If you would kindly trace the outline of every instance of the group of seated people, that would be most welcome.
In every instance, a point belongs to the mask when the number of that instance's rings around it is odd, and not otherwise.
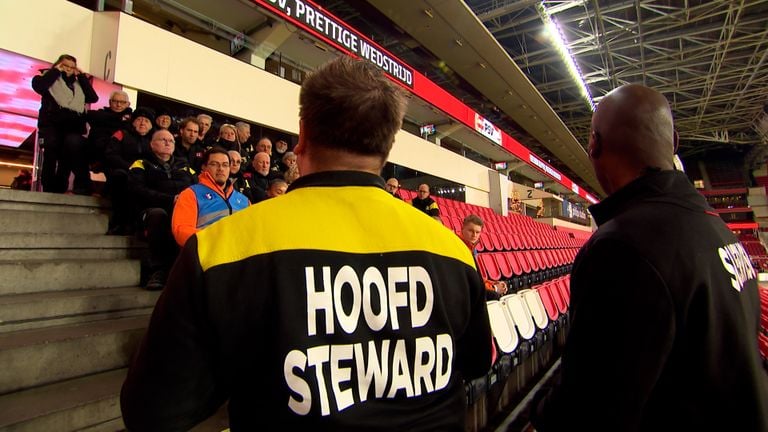
[[[144,263],[149,277],[145,287],[150,290],[163,289],[167,274],[181,247],[199,230],[224,217],[246,208],[253,202],[249,196],[239,190],[234,180],[239,172],[239,165],[233,162],[242,159],[239,152],[215,145],[203,151],[199,161],[199,171],[194,170],[187,159],[178,155],[174,136],[167,129],[160,129],[150,134],[150,152],[141,156],[132,163],[125,174],[125,199],[117,210],[129,211],[128,216],[114,212],[112,217],[137,218],[135,227],[140,237],[148,241],[148,254]],[[253,187],[265,195],[259,200],[282,195],[288,187],[283,178],[269,179],[269,170],[262,172],[255,166],[252,175]],[[269,164],[269,155],[257,152],[253,160]],[[257,175],[265,182],[258,183]]]
[[[107,179],[106,189],[113,202],[113,218],[110,224],[110,234],[130,234],[134,228],[135,216],[141,209],[141,204],[135,205],[129,183],[131,164],[149,152],[154,131],[167,130],[176,143],[172,160],[184,161],[194,173],[200,172],[203,167],[205,151],[215,146],[220,148],[229,154],[231,161],[229,165],[231,181],[236,191],[246,196],[251,204],[267,199],[270,188],[278,193],[284,192],[288,185],[299,176],[295,154],[289,151],[286,141],[278,141],[274,154],[271,140],[264,136],[251,145],[250,125],[240,121],[236,125],[222,124],[217,138],[207,138],[213,135],[210,131],[211,117],[206,114],[184,118],[178,124],[178,134],[174,137],[171,130],[157,124],[154,113],[149,108],[138,108],[130,114],[129,124],[124,124],[109,136],[104,145],[103,170]]]
[[[175,122],[168,110],[155,111],[146,107],[131,108],[127,92],[115,91],[110,96],[108,107],[84,112],[78,118],[87,122],[86,134],[80,133],[81,145],[66,147],[66,159],[54,151],[52,146],[44,147],[54,178],[43,178],[44,192],[67,192],[66,181],[59,177],[75,172],[75,193],[87,194],[91,192],[90,183],[82,179],[81,167],[76,173],[73,166],[86,166],[88,170],[105,173],[106,181],[103,193],[112,200],[112,215],[107,234],[120,235],[137,234],[148,241],[148,254],[144,263],[148,281],[146,289],[161,289],[179,249],[194,232],[226,215],[268,198],[284,194],[290,183],[299,177],[296,155],[289,150],[288,142],[276,141],[274,150],[270,137],[252,139],[248,122],[222,123],[215,134],[212,130],[213,117],[204,113]],[[66,76],[61,63],[54,76]],[[87,80],[74,80],[78,85],[87,86]],[[65,139],[74,143],[77,137],[69,136]]]

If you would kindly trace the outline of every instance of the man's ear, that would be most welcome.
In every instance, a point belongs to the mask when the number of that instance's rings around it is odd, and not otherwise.
[[[303,154],[305,151],[306,145],[305,140],[304,125],[303,120],[300,120],[300,127],[298,139],[297,143],[293,150],[293,151],[297,156]]]
[[[679,143],[679,135],[677,131],[675,130],[673,130],[673,154],[677,154]]]
[[[598,159],[602,152],[602,142],[601,137],[599,133],[593,130],[590,134],[589,155],[591,159]]]

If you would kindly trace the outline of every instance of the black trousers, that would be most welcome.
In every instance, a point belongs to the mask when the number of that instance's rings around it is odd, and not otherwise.
[[[141,219],[143,230],[143,234],[146,238],[149,248],[149,254],[147,262],[149,272],[162,271],[169,271],[178,254],[179,249],[173,237],[171,229],[171,218],[169,214],[165,209],[159,208],[150,208],[144,210],[141,215]]]
[[[74,174],[73,192],[80,194],[91,194],[91,184],[89,168],[86,152],[86,139],[81,135],[77,133],[60,129],[55,127],[41,127],[38,132],[38,136],[43,153],[43,161],[41,173],[41,183],[45,192],[63,193],[67,191],[70,173]]]
[[[121,169],[107,169],[105,174],[107,180],[106,189],[110,197],[112,204],[112,217],[110,221],[110,227],[133,225],[136,219],[137,211],[132,204],[130,198],[128,191],[128,171]]]

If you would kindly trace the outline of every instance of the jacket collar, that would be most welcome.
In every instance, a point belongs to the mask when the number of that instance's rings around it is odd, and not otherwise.
[[[297,189],[305,187],[330,187],[353,186],[369,186],[384,189],[385,182],[383,178],[377,175],[365,172],[357,171],[324,171],[301,176],[288,187],[288,192]]]
[[[204,171],[199,174],[198,181],[201,184],[213,190],[223,197],[228,198],[231,194],[233,190],[232,183],[228,180],[223,189],[215,181],[215,179],[206,171]]]
[[[679,171],[666,170],[668,171],[651,172],[634,180],[599,203],[589,207],[589,211],[593,216],[598,226],[602,225],[640,202],[653,202],[670,204],[696,211],[709,212],[713,211],[704,198],[692,185],[685,174]]]

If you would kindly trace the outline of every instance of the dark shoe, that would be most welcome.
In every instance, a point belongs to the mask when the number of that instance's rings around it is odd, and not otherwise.
[[[154,291],[158,290],[162,290],[164,288],[167,277],[166,271],[159,270],[154,272],[153,272],[148,281],[145,287],[146,290]]]

